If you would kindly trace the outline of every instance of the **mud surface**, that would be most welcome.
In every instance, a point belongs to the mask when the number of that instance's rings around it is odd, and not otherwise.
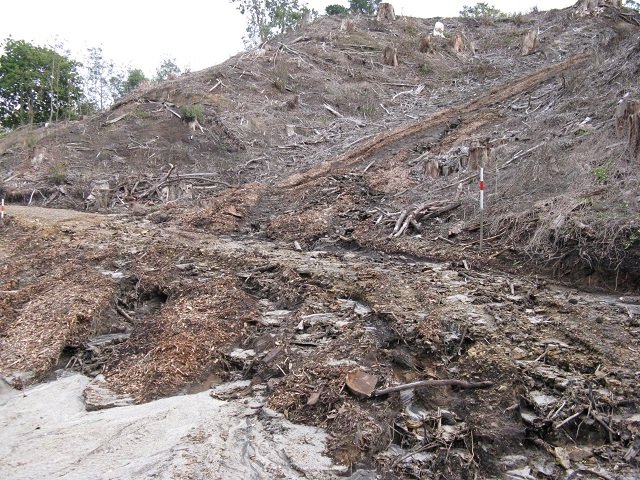
[[[160,225],[149,220],[11,207],[2,233],[5,238],[23,239],[12,246],[11,261],[3,260],[3,282],[12,279],[14,292],[3,297],[6,306],[0,358],[3,375],[21,386],[46,378],[51,368],[72,368],[90,375],[104,373],[101,395],[111,395],[126,405],[210,387],[214,383],[246,380],[243,386],[218,393],[217,398],[238,402],[261,393],[267,406],[291,420],[323,428],[329,434],[327,448],[334,461],[346,467],[420,477],[433,469],[464,479],[471,470],[484,477],[522,471],[554,476],[580,469],[617,471],[619,478],[634,478],[637,472],[634,457],[639,394],[637,379],[640,350],[637,298],[597,295],[556,285],[534,276],[515,276],[480,268],[472,262],[441,263],[359,249],[297,250],[294,245],[252,237],[213,236]],[[79,303],[96,302],[80,321],[77,313],[52,311],[46,299],[52,290],[39,284],[63,263],[67,273],[77,275],[75,268],[107,278],[111,299],[103,302],[65,277],[65,294]],[[492,383],[487,390],[459,390],[454,387],[430,387],[366,398],[353,394],[345,383],[351,371],[374,375],[376,389],[427,379],[454,379]],[[60,341],[34,356],[14,350],[16,345],[28,345],[42,329],[42,318],[59,321]],[[24,238],[41,238],[38,249],[56,246],[55,254],[42,267],[38,279],[26,274],[32,246]],[[27,310],[31,324],[15,328],[6,312]],[[113,407],[113,398],[95,398],[88,393],[87,408]],[[95,255],[106,248],[108,255]]]

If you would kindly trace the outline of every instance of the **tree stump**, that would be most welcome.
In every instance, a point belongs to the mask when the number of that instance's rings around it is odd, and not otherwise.
[[[626,132],[629,148],[631,153],[636,159],[640,159],[640,101],[624,101],[618,105],[615,115],[616,125],[619,134],[625,134]]]
[[[378,8],[377,16],[377,20],[382,22],[384,21],[391,22],[396,20],[395,12],[394,11],[394,7],[389,3],[381,3]]]
[[[423,35],[420,40],[419,51],[422,53],[434,53],[435,51],[434,47],[433,46],[433,39],[432,35]]]
[[[353,20],[351,19],[343,19],[341,22],[340,31],[345,31],[349,33],[355,31],[355,24]]]
[[[453,43],[453,48],[456,53],[461,53],[464,49],[464,43],[462,35],[458,33],[454,36]]]
[[[425,163],[424,169],[425,175],[434,178],[441,176],[441,168],[440,163],[438,159],[433,158],[429,160]]]
[[[536,50],[539,44],[538,38],[538,34],[537,30],[531,30],[526,32],[522,35],[521,42],[521,55],[525,56],[533,54]]]
[[[481,144],[478,140],[473,140],[469,148],[468,170],[473,171],[479,170],[481,166],[485,168],[489,167],[489,147]]]
[[[386,65],[396,67],[398,66],[397,53],[397,48],[388,46],[383,50],[383,63]]]
[[[580,0],[575,4],[576,12],[579,16],[583,16],[593,14],[597,14],[600,7],[604,7],[606,6],[618,9],[622,7],[622,0]]]

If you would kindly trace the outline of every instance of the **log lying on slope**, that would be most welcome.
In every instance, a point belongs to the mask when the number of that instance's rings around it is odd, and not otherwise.
[[[451,108],[444,109],[425,119],[403,125],[393,130],[380,133],[360,147],[349,150],[334,160],[329,160],[315,166],[305,172],[293,174],[276,185],[282,188],[291,188],[329,174],[337,168],[350,166],[366,159],[383,148],[408,137],[439,126],[445,124],[449,119],[468,115],[502,102],[531,89],[570,68],[583,63],[590,58],[590,54],[579,54],[559,63],[548,66],[538,70],[517,80],[495,88],[487,94],[476,99]]]

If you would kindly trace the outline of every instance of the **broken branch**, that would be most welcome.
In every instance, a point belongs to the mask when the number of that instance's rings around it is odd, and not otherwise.
[[[461,389],[484,389],[489,388],[494,384],[490,381],[474,382],[470,382],[454,379],[442,379],[440,380],[429,380],[414,382],[406,384],[375,390],[373,394],[374,397],[380,396],[395,392],[418,388],[422,388],[434,386],[454,386]]]

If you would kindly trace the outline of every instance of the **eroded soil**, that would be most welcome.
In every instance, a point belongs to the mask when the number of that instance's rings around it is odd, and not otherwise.
[[[568,472],[587,469],[633,479],[636,473],[640,343],[637,299],[593,294],[558,286],[535,276],[514,276],[488,270],[471,263],[438,263],[359,249],[297,250],[293,243],[272,242],[258,237],[213,236],[154,223],[147,219],[10,206],[1,233],[6,248],[0,266],[3,295],[0,347],[0,371],[19,385],[44,380],[54,368],[76,369],[92,376],[102,372],[108,390],[135,403],[192,391],[200,384],[247,380],[244,386],[218,397],[234,401],[262,392],[268,406],[294,421],[322,427],[330,433],[329,452],[338,463],[354,468],[421,477],[432,471],[448,478],[498,477],[509,471],[560,478]],[[475,391],[436,386],[363,399],[345,387],[346,374],[357,370],[376,376],[378,388],[429,379],[454,379],[492,382],[491,388]],[[98,339],[118,334],[117,340],[105,346]]]

